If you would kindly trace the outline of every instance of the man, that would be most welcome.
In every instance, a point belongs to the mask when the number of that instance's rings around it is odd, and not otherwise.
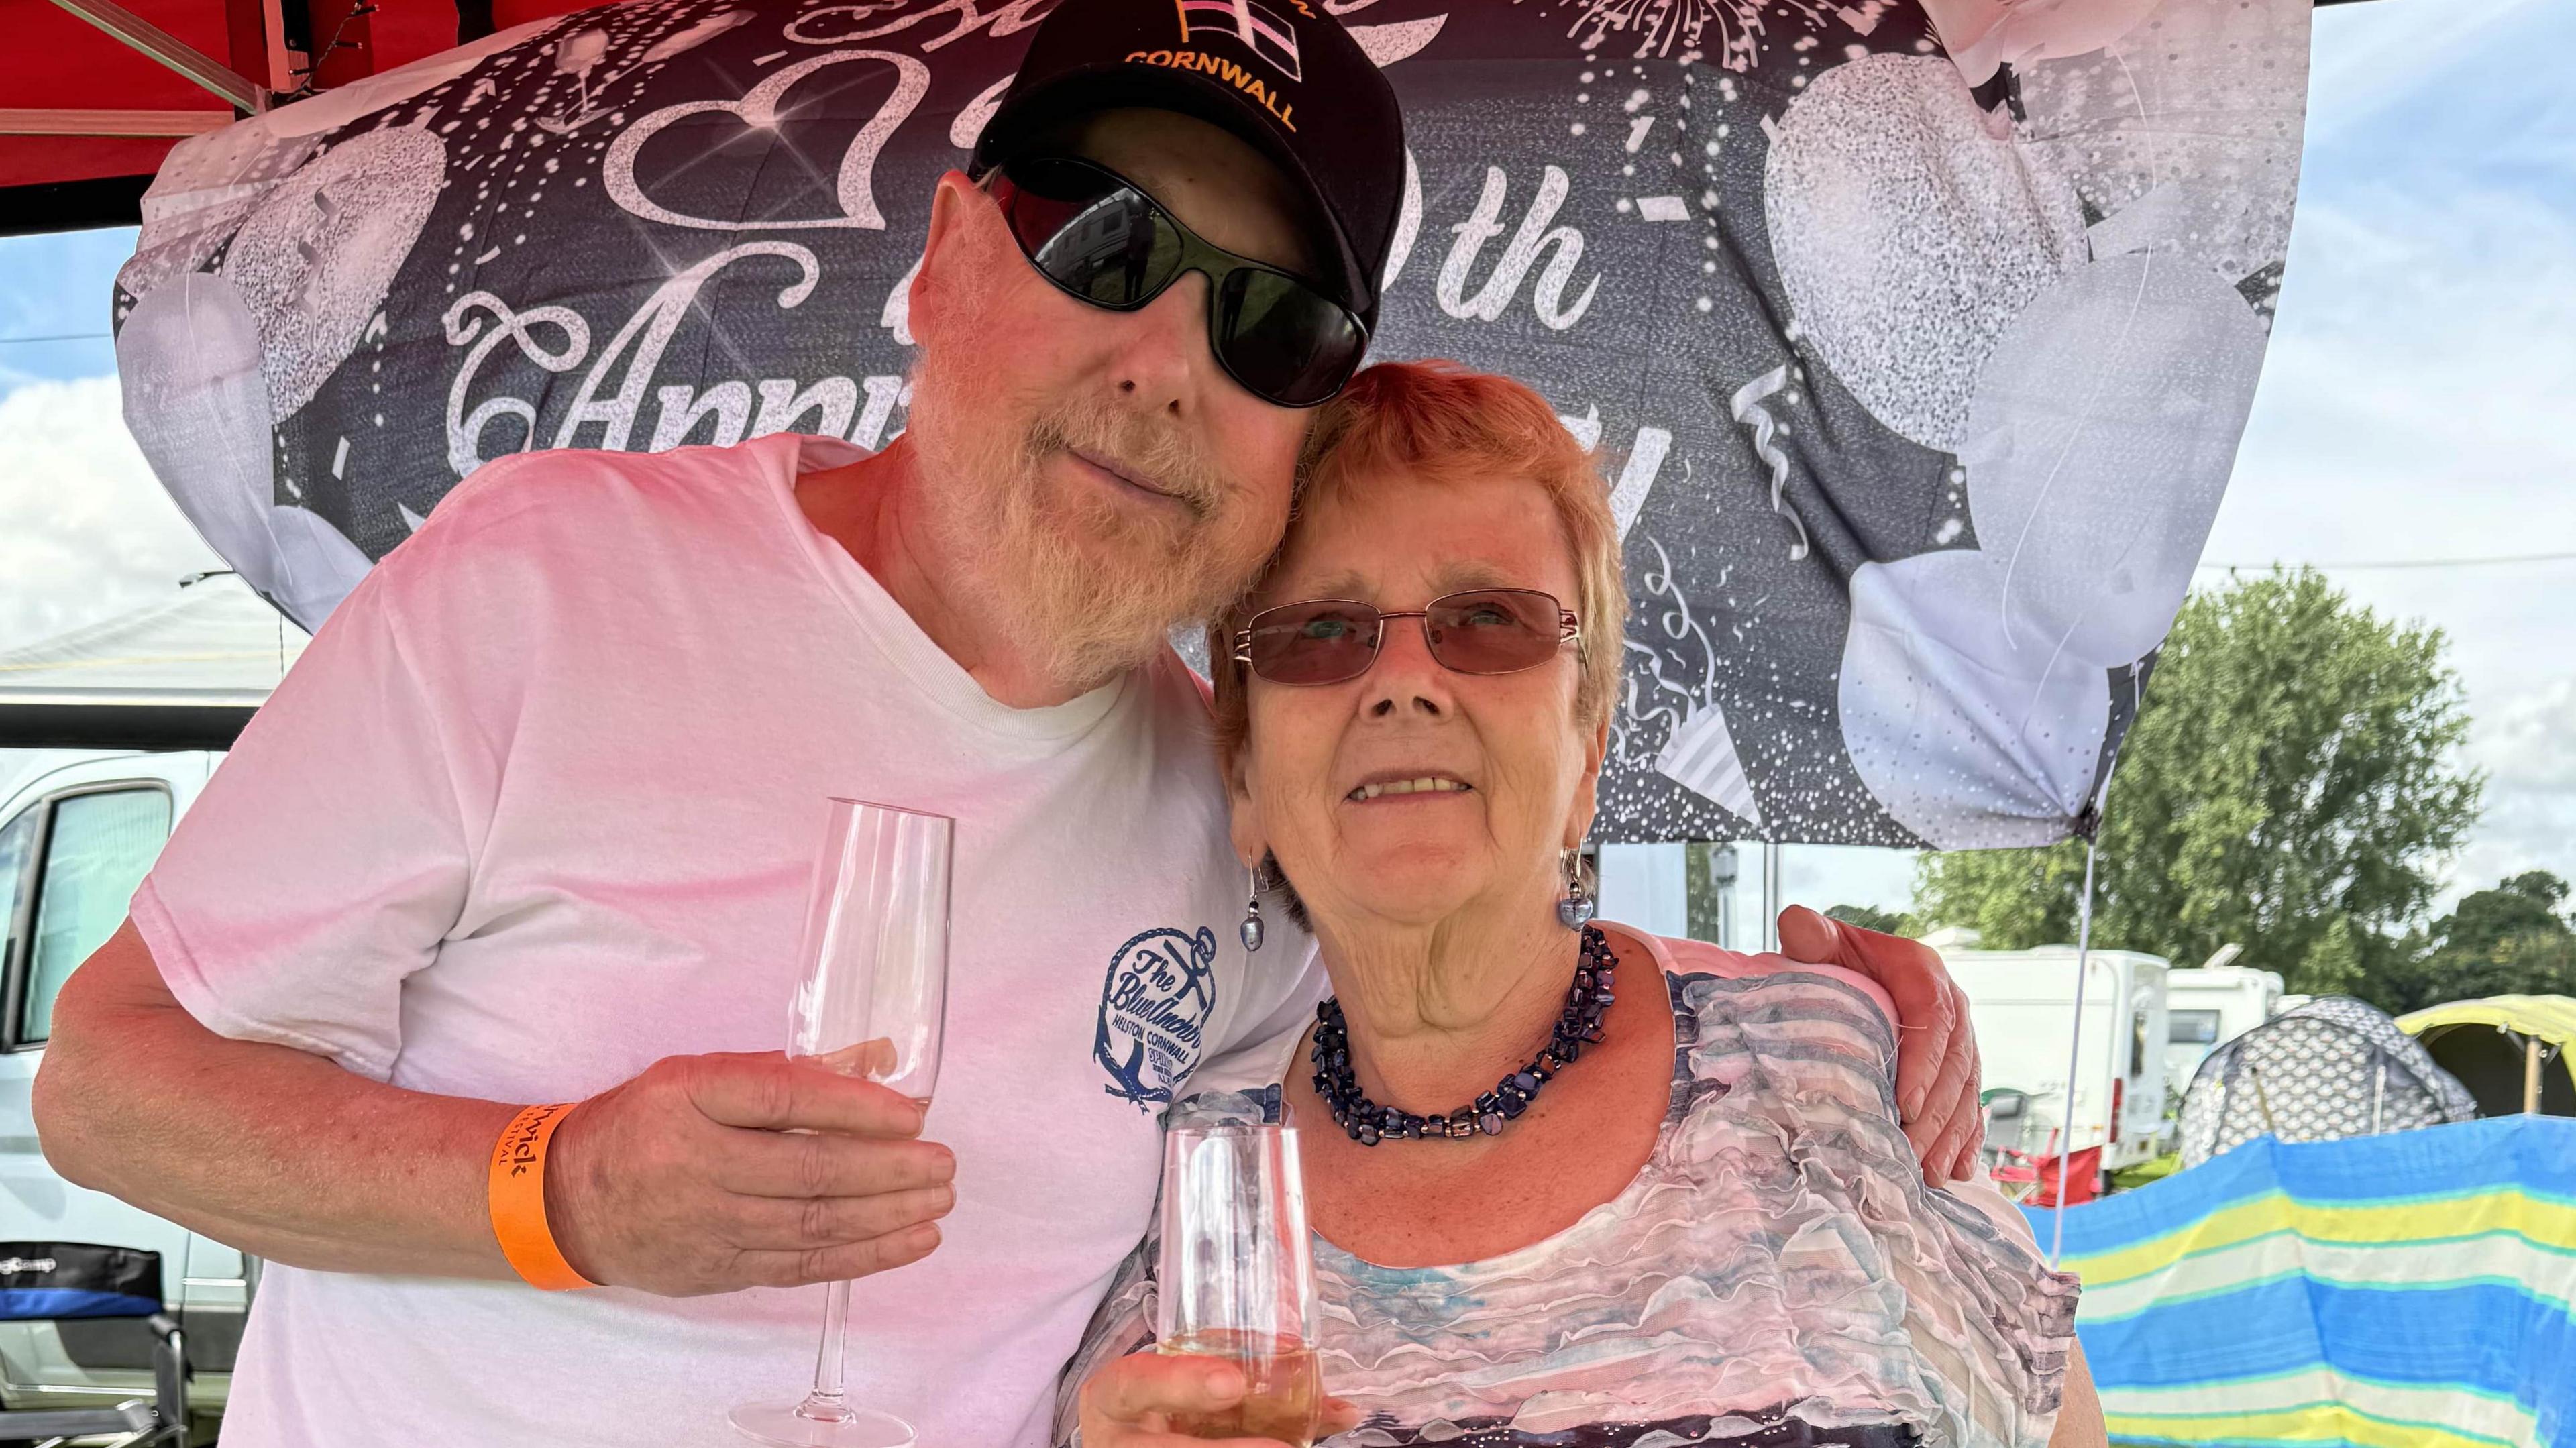
[[[927,1445],[1041,1443],[1056,1374],[1150,1209],[1160,1159],[1158,1110],[1194,1071],[1304,1025],[1318,990],[1305,945],[1278,925],[1257,963],[1234,944],[1245,901],[1193,683],[1159,640],[1249,578],[1282,532],[1308,412],[1356,363],[1401,195],[1403,152],[1391,93],[1329,18],[1291,19],[1301,80],[1221,25],[1199,25],[1176,51],[1171,0],[1069,0],[1042,28],[968,175],[941,178],[910,308],[921,351],[909,430],[877,455],[794,436],[652,456],[548,452],[492,463],[343,603],[184,821],[121,929],[62,993],[36,1108],[57,1169],[269,1260],[224,1430],[230,1445],[730,1443],[729,1404],[800,1394],[821,1313],[810,1284],[854,1276],[849,1398],[909,1417]],[[930,808],[958,819],[946,1060],[931,1110],[778,1055],[795,972],[793,931],[826,795]],[[562,1103],[538,1215],[583,1291],[534,1291],[496,1240],[487,1179],[496,1141],[529,1103]],[[1908,945],[1801,920],[1808,956],[1880,968],[1917,1026],[1906,1086],[1954,1102],[1973,1068],[1946,1025],[1957,1005]],[[1219,76],[1266,75],[1259,97]]]

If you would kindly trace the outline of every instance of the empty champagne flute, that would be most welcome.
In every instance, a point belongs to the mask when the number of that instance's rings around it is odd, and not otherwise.
[[[867,802],[831,798],[826,835],[815,865],[800,945],[801,980],[791,1008],[790,1055],[800,1061],[881,1083],[927,1107],[936,1081],[943,1032],[954,820],[947,817]],[[830,1283],[813,1388],[801,1402],[745,1404],[732,1410],[729,1421],[750,1439],[781,1448],[911,1448],[916,1438],[910,1425],[891,1414],[849,1405],[843,1392],[843,1361],[850,1283]]]
[[[1259,1437],[1308,1448],[1320,1423],[1323,1395],[1314,1342],[1315,1305],[1311,1255],[1296,1131],[1276,1126],[1177,1127],[1167,1132],[1157,1299],[1158,1350],[1218,1357],[1234,1363],[1245,1375],[1248,1393],[1234,1407],[1214,1413],[1172,1415],[1171,1430],[1201,1438]]]

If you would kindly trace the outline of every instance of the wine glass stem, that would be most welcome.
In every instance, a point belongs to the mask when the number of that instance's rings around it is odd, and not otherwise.
[[[829,1283],[824,1326],[818,1355],[813,1389],[798,1410],[800,1416],[820,1421],[840,1421],[848,1416],[843,1387],[844,1349],[851,1283],[845,1279]]]

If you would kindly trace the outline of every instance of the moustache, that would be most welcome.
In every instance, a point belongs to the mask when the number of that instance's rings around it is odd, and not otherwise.
[[[1116,410],[1095,405],[1074,405],[1051,410],[1031,425],[1027,445],[1032,463],[1056,452],[1074,453],[1109,467],[1137,484],[1180,500],[1198,521],[1206,520],[1226,488],[1223,474],[1198,441],[1172,428],[1159,428]]]

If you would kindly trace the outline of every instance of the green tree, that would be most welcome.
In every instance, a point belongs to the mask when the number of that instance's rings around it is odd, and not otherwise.
[[[2422,948],[2410,967],[2396,975],[2392,1010],[2410,1010],[2449,1001],[2503,994],[2576,994],[2576,920],[2560,913],[2571,891],[2567,882],[2546,871],[2529,871],[2502,881],[2497,887],[2467,894],[2419,940]]]
[[[2436,870],[2476,819],[2484,780],[2451,764],[2470,722],[2438,630],[2394,623],[2354,604],[2313,569],[2242,579],[2187,600],[2162,651],[2109,792],[2097,863],[2093,941],[2197,964],[2228,941],[2244,945],[2244,963],[2281,971],[2291,990],[2391,997],[2410,962],[2407,926],[2420,923],[2437,888]],[[1928,854],[1918,868],[1917,913],[1928,923],[1973,926],[1988,947],[2010,949],[2075,939],[2085,846],[2070,842],[2044,849]]]

